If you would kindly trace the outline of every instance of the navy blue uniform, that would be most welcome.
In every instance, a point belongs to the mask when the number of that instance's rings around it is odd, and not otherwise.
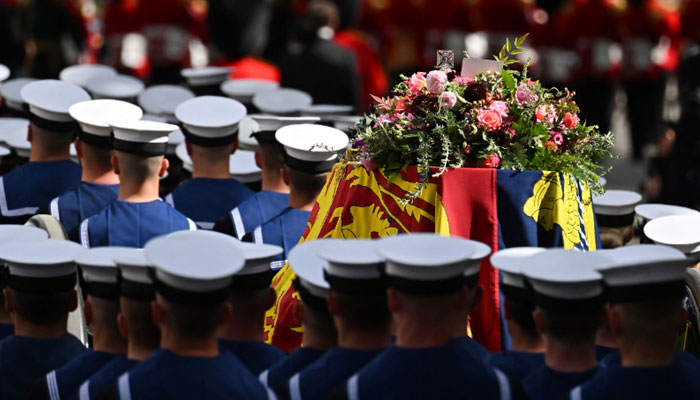
[[[9,336],[13,334],[14,334],[14,325],[12,324],[0,324],[0,340],[4,339]]]
[[[233,209],[224,217],[216,223],[214,230],[234,236],[240,240],[247,234],[252,233],[255,228],[262,225],[277,216],[289,206],[289,194],[267,191],[256,192],[256,194]]]
[[[0,223],[23,223],[37,212],[39,208],[46,205],[55,197],[80,183],[82,170],[78,165],[69,160],[61,161],[39,162],[30,162],[13,170],[0,178]]]
[[[278,363],[274,365],[267,370],[260,374],[260,381],[269,388],[273,388],[284,383],[295,374],[314,362],[322,356],[326,352],[306,347],[300,347]]]
[[[165,201],[180,212],[196,222],[201,228],[212,229],[216,221],[232,209],[253,196],[255,193],[245,185],[233,179],[194,178],[180,184],[170,195],[166,196]]]
[[[195,230],[196,226],[194,222],[160,200],[142,203],[136,203],[117,200],[98,213],[83,221],[71,234],[71,239],[76,240],[86,248],[102,246],[118,246],[142,248],[147,241],[155,237],[181,230]]]
[[[619,350],[616,348],[607,347],[603,346],[596,345],[596,358],[599,362],[607,357],[616,354],[620,355],[619,354]]]
[[[138,361],[129,359],[125,356],[117,356],[112,360],[101,368],[80,385],[78,392],[78,400],[88,400],[95,397],[100,391],[114,384],[121,375],[140,363]]]
[[[47,374],[36,384],[35,384],[29,399],[48,399],[52,400],[67,399],[75,397],[82,382],[104,365],[113,360],[118,355],[99,351],[86,351],[63,366],[52,371]]]
[[[384,350],[354,350],[341,347],[331,349],[314,363],[305,368],[300,372],[291,377],[286,388],[291,398],[296,399],[319,399],[328,398],[334,388],[346,382],[348,378],[367,364]]]
[[[481,360],[476,359],[466,347],[463,337],[449,341],[445,346],[416,349],[392,346],[383,351],[368,364],[349,379],[345,385],[346,397],[351,400],[358,399],[426,399],[430,398],[469,399],[502,399],[501,394],[509,390],[509,382],[504,373],[486,366]]]
[[[700,374],[700,361],[693,356],[685,353],[678,353],[672,365],[661,367],[631,367],[613,366],[602,369],[596,377],[573,389],[570,394],[571,399],[579,400],[590,399],[603,400],[607,399],[622,400],[632,399],[636,400],[647,399],[700,399],[700,382],[698,378]]]
[[[76,187],[72,188],[51,200],[50,204],[38,212],[41,214],[49,214],[59,220],[67,231],[70,231],[80,224],[80,222],[96,214],[118,198],[119,185],[104,185],[87,182],[82,182]]]
[[[252,236],[252,241],[257,244],[267,244],[281,246],[285,251],[273,259],[271,263],[271,269],[277,270],[283,267],[287,260],[287,256],[293,247],[297,245],[307,227],[307,222],[312,212],[288,207],[276,217],[264,224],[254,229]]]
[[[67,333],[57,338],[43,339],[26,337],[13,335],[8,337],[0,342],[0,399],[7,400],[19,399],[23,397],[30,384],[39,379],[49,372],[69,362],[86,350],[82,343],[75,337]]]
[[[117,383],[118,397],[123,399],[127,398],[134,400],[159,398],[175,400],[180,399],[187,400],[198,399],[267,399],[267,391],[260,383],[235,356],[227,352],[223,353],[216,357],[184,357],[167,350],[161,349],[147,360],[134,367],[119,378]]]
[[[234,355],[256,376],[273,365],[281,361],[285,356],[284,352],[278,348],[263,342],[245,341],[234,341],[219,339],[219,347],[222,352],[226,351],[230,352]]]
[[[494,354],[490,357],[489,364],[493,367],[497,368],[505,373],[512,379],[520,381],[536,369],[544,364],[544,353],[539,353],[523,352],[506,350],[499,353]]]
[[[558,399],[565,395],[574,387],[593,378],[599,370],[598,366],[583,372],[561,372],[553,370],[545,364],[535,370],[522,381],[524,392],[533,400],[551,400]]]

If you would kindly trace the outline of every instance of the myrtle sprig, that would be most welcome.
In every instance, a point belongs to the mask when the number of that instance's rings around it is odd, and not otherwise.
[[[525,41],[529,35],[527,32],[526,34],[518,38],[514,38],[512,45],[511,44],[510,39],[506,38],[506,42],[500,51],[498,55],[493,57],[498,61],[503,62],[504,66],[508,66],[518,62],[519,61],[510,57],[525,53],[524,52],[523,45]]]

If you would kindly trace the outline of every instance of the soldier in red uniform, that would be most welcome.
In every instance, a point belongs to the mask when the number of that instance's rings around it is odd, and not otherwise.
[[[678,54],[680,34],[680,17],[678,11],[660,7],[655,0],[630,0],[620,19],[618,26],[623,49],[623,87],[627,94],[627,111],[632,133],[633,152],[636,159],[641,159],[644,146],[655,137],[661,125],[667,74],[675,72],[678,62]]]
[[[620,10],[616,9],[609,0],[574,0],[572,5],[573,9],[572,14],[577,17],[570,20],[570,29],[571,47],[577,51],[578,63],[575,73],[575,81],[572,88],[577,93],[575,99],[581,110],[580,115],[588,124],[597,124],[601,132],[609,132],[615,89],[615,81],[620,73],[621,51],[618,33],[616,27]]]

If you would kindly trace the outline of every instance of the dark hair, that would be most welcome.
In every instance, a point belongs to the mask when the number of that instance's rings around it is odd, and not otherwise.
[[[127,323],[129,334],[128,340],[138,347],[152,349],[156,349],[160,347],[160,330],[154,322],[152,316],[152,310],[151,303],[123,297],[121,299],[121,311]]]
[[[325,185],[327,174],[311,174],[298,171],[288,167],[287,169],[290,182],[289,184],[290,188],[294,188],[295,191],[305,197],[309,201],[313,201],[319,194]]]
[[[333,292],[337,309],[339,315],[347,325],[353,328],[365,330],[375,330],[387,328],[390,323],[390,313],[388,309],[386,293],[373,295],[352,295]]]
[[[224,304],[214,306],[206,308],[181,305],[166,300],[159,296],[159,302],[162,306],[165,312],[165,324],[176,334],[185,340],[190,339],[194,340],[203,339],[216,334],[219,323],[220,315],[224,308]]]
[[[589,309],[576,311],[563,311],[539,308],[543,318],[544,327],[546,334],[554,338],[570,343],[577,343],[594,338],[597,330],[600,326],[602,322],[603,304]]]
[[[21,319],[36,325],[50,325],[59,323],[67,317],[74,292],[70,291],[54,293],[30,293],[9,289],[15,314]]]

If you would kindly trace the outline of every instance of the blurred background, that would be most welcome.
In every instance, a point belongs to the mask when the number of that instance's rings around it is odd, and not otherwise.
[[[369,109],[372,95],[384,96],[401,75],[434,68],[437,49],[454,49],[458,63],[463,49],[476,58],[488,58],[499,50],[506,39],[530,33],[521,62],[529,62],[529,74],[547,84],[576,91],[582,119],[616,135],[616,152],[623,157],[610,162],[615,167],[608,177],[608,188],[632,189],[644,193],[647,200],[700,208],[700,98],[700,0],[266,0],[0,0],[0,62],[10,67],[14,77],[56,78],[63,67],[77,63],[103,63],[140,78],[147,84],[181,83],[180,68],[220,65],[236,67],[231,77],[265,79],[310,92],[317,103],[353,105],[359,114]]]

